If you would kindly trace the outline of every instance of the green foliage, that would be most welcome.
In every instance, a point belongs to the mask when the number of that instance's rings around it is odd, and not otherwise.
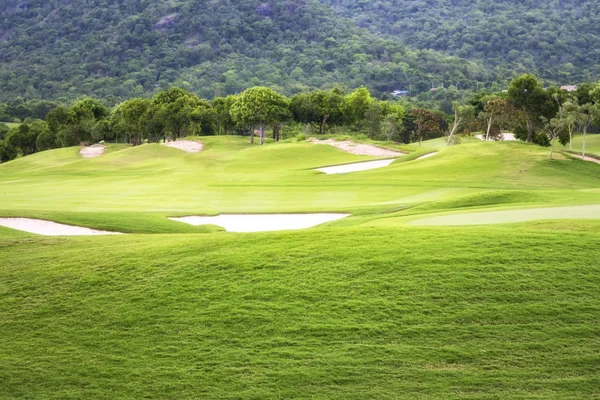
[[[174,85],[193,91],[205,99],[238,93],[252,86],[268,86],[288,95],[311,89],[330,89],[338,81],[352,88],[366,85],[377,95],[410,86],[417,92],[428,90],[432,80],[458,82],[465,88],[508,78],[513,74],[503,69],[500,73],[486,69],[481,63],[430,50],[431,46],[410,48],[394,40],[385,40],[358,27],[351,21],[336,14],[333,9],[314,0],[301,0],[289,2],[253,0],[218,2],[183,0],[174,2],[122,1],[97,0],[93,2],[72,2],[68,4],[34,1],[6,4],[0,17],[0,101],[10,102],[20,95],[25,104],[36,99],[60,99],[65,103],[89,92],[113,105],[132,97],[150,97],[158,91]],[[23,109],[19,117],[44,118]]]
[[[512,75],[535,70],[544,78],[563,84],[588,81],[600,73],[600,27],[600,7],[597,2],[589,0],[566,3],[558,0],[500,1],[481,0],[469,1],[452,1],[448,0],[415,2],[391,0],[321,0],[323,4],[331,5],[341,16],[351,18],[358,26],[363,27],[380,36],[399,41],[413,48],[438,50],[460,57],[479,61],[499,75],[509,79]],[[441,82],[461,86],[470,84],[450,72],[441,77]]]

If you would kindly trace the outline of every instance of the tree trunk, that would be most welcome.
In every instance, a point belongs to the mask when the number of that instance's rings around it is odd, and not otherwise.
[[[250,143],[253,144],[254,144],[254,126],[251,126],[250,139]]]
[[[584,126],[583,131],[583,135],[582,152],[582,159],[585,159],[585,146],[586,140],[587,126]]]
[[[263,122],[261,119],[259,128],[260,134],[260,144],[263,145],[264,143],[264,131]]]
[[[320,129],[320,133],[322,134],[326,133],[326,125],[328,117],[328,115],[326,112],[323,117],[322,123]]]
[[[456,110],[455,113],[455,118],[453,124],[453,126],[447,141],[447,145],[449,145],[453,135],[457,130],[462,121],[462,117],[463,116],[459,117],[458,110]]]
[[[569,127],[569,146],[571,152],[572,150],[572,139],[573,127]]]
[[[551,148],[549,156],[549,160],[552,160],[553,152],[556,139],[556,135],[554,135],[552,139],[551,146]]]
[[[532,141],[533,137],[533,121],[528,117],[530,116],[526,116],[526,121],[528,134],[527,137],[526,142],[530,143]]]
[[[493,121],[493,117],[490,117],[488,121],[486,134],[485,139],[486,143],[489,139],[489,136],[491,128]]]

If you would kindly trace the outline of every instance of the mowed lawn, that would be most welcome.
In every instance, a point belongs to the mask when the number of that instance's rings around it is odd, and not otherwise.
[[[340,228],[285,233],[190,235],[130,235],[121,237],[0,239],[0,398],[36,398],[59,399],[99,398],[326,399],[592,399],[598,395],[600,328],[600,272],[597,226],[573,224],[557,229],[402,228],[398,229]]]
[[[586,154],[593,154],[600,157],[600,134],[586,134]],[[575,135],[573,139],[572,146],[572,150],[576,152],[582,152],[583,135]],[[568,150],[569,148],[569,144],[566,145],[561,148]]]
[[[208,137],[204,151],[193,155],[155,144],[136,147],[110,145],[106,154],[95,159],[81,159],[78,147],[48,151],[0,165],[0,216],[24,216],[128,233],[109,237],[42,237],[0,227],[0,398],[47,399],[520,399],[585,399],[598,397],[600,366],[600,220],[546,220],[504,225],[417,227],[406,226],[407,221],[450,214],[560,206],[587,207],[584,212],[596,212],[600,199],[600,165],[559,155],[549,162],[547,149],[520,143],[473,143],[437,148],[434,157],[415,160],[431,148],[417,148],[385,168],[342,175],[323,175],[312,168],[374,159],[345,153],[329,146],[290,142],[257,146],[237,137]],[[309,230],[244,234],[227,233],[214,226],[196,227],[166,219],[176,215],[259,212],[328,212],[347,211],[353,216]]]
[[[433,157],[417,161],[410,155],[401,157],[389,167],[343,175],[326,175],[311,169],[319,167],[368,160],[374,158],[348,154],[329,146],[306,143],[283,143],[260,146],[247,144],[247,138],[231,137],[200,138],[206,145],[206,150],[196,155],[154,144],[115,150],[95,159],[82,159],[75,148],[60,149],[29,156],[0,166],[0,214],[32,216],[39,212],[116,213],[133,212],[137,213],[198,214],[265,212],[386,212],[400,207],[470,195],[492,190],[521,190],[533,191],[542,197],[545,191],[565,191],[563,196],[553,196],[555,203],[593,203],[600,197],[598,193],[588,191],[599,187],[600,165],[566,158],[558,153],[554,161],[547,160],[547,150],[536,146],[517,143],[475,143],[443,148]]]

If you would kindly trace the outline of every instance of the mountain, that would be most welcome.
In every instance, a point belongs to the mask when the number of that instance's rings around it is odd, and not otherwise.
[[[374,91],[386,91],[410,86],[416,90],[426,90],[443,72],[466,85],[476,82],[492,82],[495,78],[479,63],[428,50],[414,50],[398,42],[381,39],[335,13],[330,7],[311,0],[268,1],[211,0],[183,0],[163,2],[140,0],[49,1],[37,0],[2,0],[0,7],[0,101],[6,101],[15,96],[30,98],[71,98],[86,94],[115,101],[132,96],[145,95],[173,84],[193,90],[206,97],[237,92],[254,85],[268,85],[289,94],[308,88],[332,87],[339,82],[352,87],[367,85]]]
[[[411,94],[428,91],[432,86],[454,85],[462,90],[483,87],[503,88],[508,80],[521,72],[532,72],[558,83],[595,79],[600,65],[598,5],[591,1],[579,1],[575,6],[556,1],[545,3],[537,0],[496,2],[490,1],[460,1],[268,0],[174,0],[159,2],[144,0],[0,0],[0,101],[9,101],[15,98],[68,100],[86,95],[102,98],[112,103],[134,96],[146,96],[174,84],[193,91],[204,97],[234,93],[255,85],[270,86],[288,95],[310,88],[330,88],[339,83],[352,87],[367,85],[376,95],[398,89],[411,89]]]
[[[324,4],[333,7],[340,16],[351,18],[357,26],[366,28],[376,35],[399,41],[413,48],[432,49],[465,58],[480,60],[490,69],[502,76],[512,73],[530,72],[562,84],[596,80],[600,71],[600,2],[588,0],[569,1],[561,0],[428,0],[424,1],[404,0],[320,0]]]

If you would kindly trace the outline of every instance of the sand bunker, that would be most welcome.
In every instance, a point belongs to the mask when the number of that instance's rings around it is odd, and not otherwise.
[[[187,140],[180,140],[176,141],[171,141],[161,144],[163,145],[181,150],[190,153],[195,153],[200,152],[203,148],[203,144],[199,142]]]
[[[501,134],[503,138],[503,139],[500,140],[509,141],[514,141],[518,140],[513,133],[505,133]],[[481,140],[485,140],[485,135],[480,135],[482,134],[478,135],[475,135],[476,138]],[[489,139],[490,141],[494,139]]]
[[[522,222],[535,220],[552,219],[600,219],[600,205],[584,205],[578,206],[528,209],[495,211],[455,214],[419,219],[408,222],[408,225],[419,226],[445,226],[495,224]]]
[[[0,226],[2,226],[26,232],[48,236],[78,236],[101,235],[117,235],[123,233],[97,230],[87,228],[62,224],[44,220],[24,218],[0,218]]]
[[[319,140],[315,138],[310,138],[308,141],[315,144],[324,144],[332,146],[348,153],[357,155],[380,156],[391,156],[391,157],[404,155],[403,153],[367,144],[361,144],[350,141],[336,141],[332,139],[323,140]]]
[[[580,155],[573,155],[576,157],[585,161],[588,161],[593,162],[599,164],[600,164],[600,159],[592,158],[594,157],[589,157],[587,156],[583,157]]]
[[[169,219],[190,224],[195,226],[208,224],[222,226],[227,232],[255,232],[303,229],[308,228],[349,216],[351,214],[329,213],[319,213],[315,214],[224,214],[216,216],[192,216],[175,218],[175,217]]]
[[[105,151],[105,146],[100,144],[96,144],[94,145],[85,147],[80,150],[80,155],[85,158],[92,158],[101,156]]]
[[[421,156],[415,159],[415,160],[419,160],[428,158],[436,155],[438,153],[436,152],[431,152],[433,153],[429,153]]]
[[[339,165],[335,166],[325,167],[314,169],[323,172],[327,174],[343,174],[351,172],[363,171],[373,169],[385,167],[390,165],[396,159],[389,159],[385,160],[379,160],[363,162],[347,164]]]

